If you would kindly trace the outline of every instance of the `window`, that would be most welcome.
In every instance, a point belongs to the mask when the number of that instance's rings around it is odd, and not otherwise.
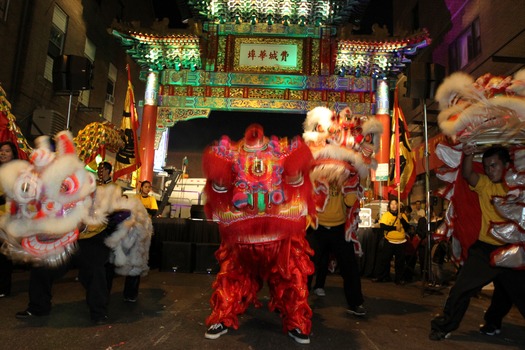
[[[106,101],[111,103],[112,105],[114,102],[114,91],[115,83],[117,79],[117,71],[116,67],[112,64],[110,63],[108,75],[108,78],[106,92]]]
[[[8,12],[10,3],[10,0],[0,0],[0,21],[7,21]]]
[[[454,72],[463,68],[481,53],[481,35],[480,31],[479,18],[477,18],[466,30],[462,32],[456,40],[449,45],[449,58],[450,72]]]
[[[96,47],[87,37],[85,41],[84,56],[86,57],[93,63],[95,59],[96,51]],[[79,102],[85,106],[89,106],[90,92],[90,90],[82,90],[80,95],[79,96]]]
[[[55,58],[63,53],[63,51],[67,29],[68,21],[68,17],[66,13],[59,7],[55,5],[53,16],[52,24],[50,33],[50,37],[48,47],[48,55]]]
[[[106,97],[106,101],[112,103],[110,104],[114,104],[114,83],[113,81],[109,79],[107,83]]]
[[[44,73],[44,77],[49,81],[53,82],[53,66],[55,58],[60,57],[63,53],[68,22],[68,17],[66,13],[59,7],[55,5],[54,9],[49,41],[48,46],[48,54],[46,60]]]
[[[114,65],[110,63],[109,67],[107,84],[106,87],[106,98],[104,110],[104,115],[103,113],[105,119],[111,122],[112,118],[114,101],[114,95],[115,83],[117,79],[117,69]]]
[[[93,43],[92,41],[87,38],[86,37],[85,43],[84,56],[88,58],[92,62],[94,62],[96,53],[96,47]]]

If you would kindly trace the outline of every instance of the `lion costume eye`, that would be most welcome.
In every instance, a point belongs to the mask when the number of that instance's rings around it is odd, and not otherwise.
[[[76,175],[72,175],[64,180],[61,185],[60,189],[60,193],[63,194],[72,194],[77,192],[79,188],[79,183],[78,179]]]
[[[16,181],[14,188],[15,194],[14,198],[17,202],[22,203],[28,203],[40,196],[41,186],[38,179],[39,178],[32,173],[25,173],[20,176]]]

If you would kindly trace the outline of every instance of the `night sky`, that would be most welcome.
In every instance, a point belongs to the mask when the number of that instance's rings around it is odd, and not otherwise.
[[[258,123],[264,127],[265,135],[291,138],[295,136],[299,136],[303,134],[302,124],[305,118],[305,114],[275,113],[251,112],[238,112],[212,111],[209,118],[201,118],[180,122],[170,129],[169,140],[169,149],[178,151],[193,151],[198,152],[204,150],[208,145],[221,138],[221,136],[226,135],[235,142],[243,138],[245,129],[252,123]]]

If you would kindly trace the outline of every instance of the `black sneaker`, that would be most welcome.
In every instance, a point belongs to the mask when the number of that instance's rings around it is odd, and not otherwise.
[[[135,298],[124,298],[124,300],[123,298],[124,302],[131,303],[136,303],[137,301],[137,299]]]
[[[34,314],[27,310],[23,310],[25,311],[17,312],[15,315],[16,318],[19,319],[27,319],[32,317],[35,316]]]
[[[15,316],[18,319],[27,319],[35,317],[46,316],[50,314],[48,313],[38,313],[30,312],[27,308],[26,310],[19,312],[16,313]]]
[[[444,332],[437,330],[432,330],[430,334],[429,335],[429,339],[435,341],[439,341],[441,340],[450,338],[451,334],[450,332]]]
[[[501,329],[500,329],[495,326],[491,324],[487,324],[483,325],[480,325],[480,333],[490,336],[498,335],[501,333]]]
[[[95,325],[104,325],[109,323],[109,319],[108,316],[105,315],[97,318],[93,318],[92,320]]]
[[[356,307],[351,307],[347,309],[347,313],[360,317],[362,317],[366,315],[366,309],[362,306],[364,305],[360,305]]]
[[[302,334],[300,330],[296,328],[297,329],[291,330],[287,334],[291,337],[298,343],[301,344],[308,344],[310,343],[310,339],[308,335]]]
[[[210,339],[217,339],[222,335],[227,333],[229,328],[225,327],[222,323],[216,323],[209,327],[205,334],[205,338]]]

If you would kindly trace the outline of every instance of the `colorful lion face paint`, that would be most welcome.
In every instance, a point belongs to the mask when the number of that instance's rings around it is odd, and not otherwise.
[[[0,168],[0,180],[7,199],[7,212],[0,220],[0,227],[6,234],[7,253],[15,259],[53,265],[63,262],[74,249],[79,233],[78,229],[83,217],[87,217],[91,202],[90,196],[96,186],[95,177],[84,169],[84,164],[77,158],[71,134],[67,132],[62,132],[56,135],[56,153],[51,151],[47,136],[37,139],[37,147],[30,156],[30,161],[16,160],[8,163]]]

